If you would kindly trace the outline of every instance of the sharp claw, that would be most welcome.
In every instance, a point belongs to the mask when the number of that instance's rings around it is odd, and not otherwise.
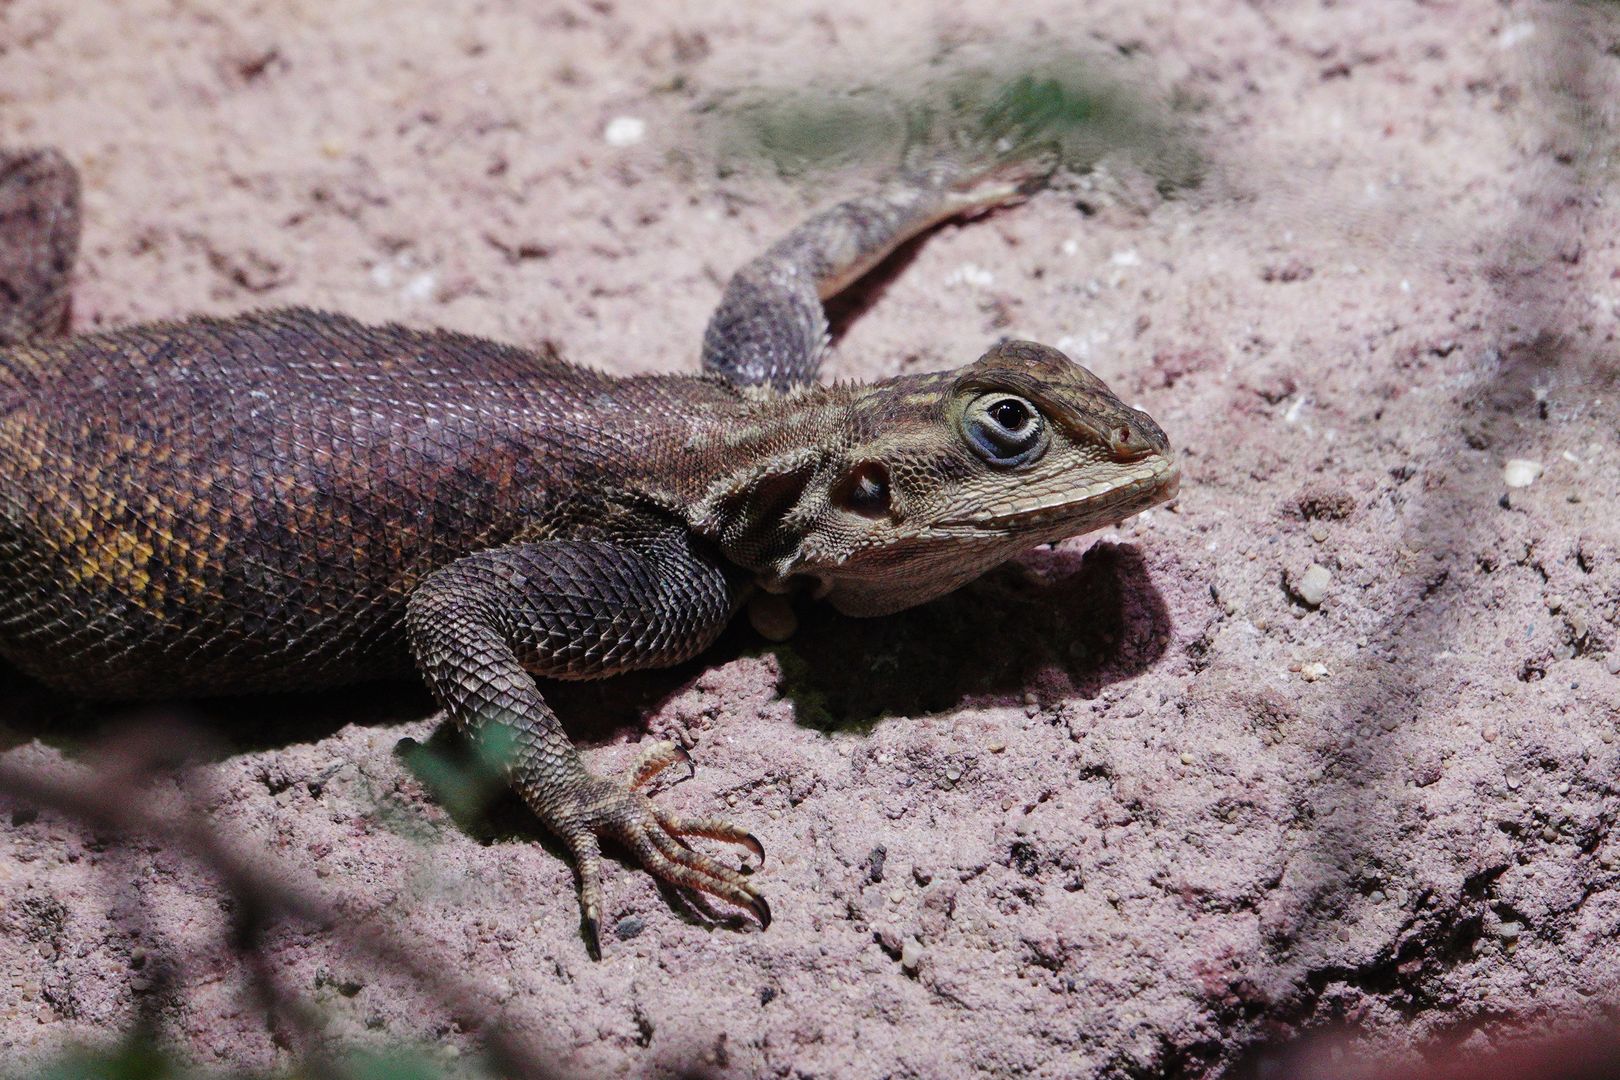
[[[587,916],[583,920],[584,935],[589,956],[594,961],[601,961],[599,926],[599,922],[595,917]]]
[[[756,857],[762,866],[765,859],[765,853],[761,843],[752,833],[745,834],[744,844]]]
[[[677,760],[685,764],[689,770],[687,779],[689,780],[695,777],[695,765],[689,753],[684,747],[677,743],[676,745],[677,755]]]
[[[763,930],[768,929],[772,921],[771,910],[765,898],[756,896],[750,905]]]

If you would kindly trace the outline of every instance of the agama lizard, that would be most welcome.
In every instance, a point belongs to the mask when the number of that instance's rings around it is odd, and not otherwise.
[[[673,817],[638,789],[685,752],[656,741],[623,776],[599,776],[580,758],[534,678],[588,679],[683,661],[707,648],[751,593],[806,587],[849,615],[881,615],[938,597],[1031,546],[1079,535],[1172,497],[1179,469],[1161,428],[1053,348],[1007,340],[957,371],[899,376],[869,385],[815,383],[828,335],[823,303],[910,237],[952,216],[1021,199],[1045,179],[1031,155],[987,153],[979,164],[905,168],[892,185],[814,216],[732,277],[703,337],[701,374],[619,378],[534,351],[449,332],[363,325],[341,315],[298,309],[180,320],[65,338],[67,281],[78,238],[78,177],[56,152],[0,154],[0,655],[34,677],[82,696],[136,698],[310,688],[415,671],[469,737],[505,742],[508,781],[576,860],[585,933],[594,954],[601,911],[599,838],[619,840],[656,876],[771,916],[752,879],[686,843],[696,836],[762,849],[745,829],[722,819]]]

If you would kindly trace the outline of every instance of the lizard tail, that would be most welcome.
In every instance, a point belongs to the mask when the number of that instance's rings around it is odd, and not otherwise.
[[[66,330],[69,314],[71,273],[78,249],[80,229],[80,183],[77,171],[69,161],[54,149],[14,150],[0,149],[0,347],[57,336]]]

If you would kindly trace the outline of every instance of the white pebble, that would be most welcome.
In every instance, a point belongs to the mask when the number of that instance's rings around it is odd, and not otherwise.
[[[641,142],[645,137],[647,126],[645,121],[637,117],[629,116],[618,116],[609,121],[604,130],[603,137],[610,146],[622,148]]]
[[[1502,50],[1506,51],[1533,37],[1536,32],[1536,24],[1532,21],[1526,20],[1506,27],[1498,34],[1497,47]]]
[[[915,937],[906,939],[902,947],[901,956],[901,966],[907,971],[916,971],[919,966],[924,954],[924,947]]]
[[[424,272],[413,278],[402,290],[403,295],[407,300],[422,301],[431,297],[436,286],[436,276],[431,272]]]
[[[1309,662],[1301,665],[1300,674],[1303,679],[1308,682],[1313,682],[1328,676],[1330,672],[1327,666],[1320,662]],[[1367,734],[1371,734],[1370,729]]]
[[[964,263],[950,273],[945,280],[947,286],[965,285],[970,287],[987,288],[993,284],[995,279],[992,271],[971,263]]]
[[[1543,467],[1539,462],[1527,459],[1511,459],[1506,462],[1503,471],[1504,484],[1509,488],[1525,488],[1535,482],[1543,473]]]
[[[1313,608],[1319,606],[1323,601],[1332,578],[1331,571],[1320,564],[1312,563],[1298,579],[1295,584],[1295,590],[1302,602]]]

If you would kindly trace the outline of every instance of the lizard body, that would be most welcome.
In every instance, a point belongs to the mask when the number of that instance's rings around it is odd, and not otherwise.
[[[1179,474],[1163,432],[1082,368],[1045,346],[1007,341],[957,372],[902,376],[868,385],[814,384],[827,332],[821,302],[910,236],[955,213],[1014,200],[1039,182],[1026,157],[999,156],[982,166],[909,170],[895,186],[816,216],[733,277],[704,337],[704,374],[618,378],[533,351],[448,332],[364,325],[342,316],[298,309],[186,320],[59,339],[76,230],[77,178],[57,155],[0,153],[0,654],[31,675],[84,695],[142,697],[306,688],[416,670],[463,731],[501,746],[509,781],[577,859],[587,936],[594,952],[600,905],[598,838],[616,837],[658,876],[750,907],[767,923],[770,912],[750,879],[687,845],[689,835],[760,847],[746,831],[724,820],[672,818],[636,789],[683,752],[656,742],[623,778],[592,774],[547,706],[533,677],[590,678],[686,660],[709,645],[752,591],[808,586],[851,615],[883,614],[936,597],[1029,547],[1085,532],[1172,496]]]

